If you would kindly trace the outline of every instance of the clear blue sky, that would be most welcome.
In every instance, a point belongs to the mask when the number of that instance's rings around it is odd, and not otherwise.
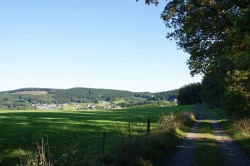
[[[186,62],[189,56],[181,50],[178,50],[175,42],[165,38],[168,31],[160,18],[160,14],[164,7],[165,0],[158,7],[145,5],[143,0],[139,2],[135,0],[40,0],[0,0],[0,91],[28,87],[61,88],[83,87],[117,89],[135,91],[148,91],[153,92],[164,91],[178,88],[189,83],[201,81],[201,76],[191,77]]]

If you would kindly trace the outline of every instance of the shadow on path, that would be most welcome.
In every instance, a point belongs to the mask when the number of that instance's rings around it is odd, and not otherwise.
[[[199,114],[198,119],[194,126],[190,128],[185,137],[179,146],[177,146],[176,150],[170,158],[166,161],[164,165],[169,166],[183,166],[204,165],[208,165],[208,163],[195,163],[194,161],[197,154],[197,144],[199,139],[203,139],[204,143],[209,147],[209,141],[215,141],[215,144],[219,144],[219,153],[222,154],[218,156],[213,156],[210,152],[206,152],[207,158],[211,157],[212,163],[219,165],[232,166],[250,166],[250,160],[247,156],[233,139],[227,135],[226,131],[220,126],[219,121],[214,119],[208,111],[203,107],[199,107]],[[209,134],[203,133],[200,129],[205,123],[209,123],[213,134]],[[216,162],[215,158],[219,159],[222,155],[221,161],[222,162]],[[202,114],[206,115],[207,119],[205,120],[203,119]],[[208,148],[205,145],[204,148]]]
[[[211,123],[211,125],[214,135],[215,135],[220,147],[221,153],[223,154],[224,158],[224,165],[231,166],[250,166],[250,160],[237,144],[233,141],[233,139],[229,137],[223,128],[222,128],[217,120],[215,120],[209,112],[205,111],[205,112]]]
[[[201,121],[198,121],[203,119],[202,118],[200,114],[198,118],[199,120],[195,123],[193,127],[190,128],[181,144],[177,146],[176,150],[173,155],[165,164],[167,166],[189,166],[193,165],[194,157],[196,153],[196,142],[198,138],[199,129],[201,124]]]

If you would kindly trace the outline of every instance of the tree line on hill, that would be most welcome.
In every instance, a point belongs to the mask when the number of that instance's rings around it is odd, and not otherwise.
[[[37,88],[24,88],[20,89],[2,92],[0,94],[0,109],[33,109],[32,104],[51,104],[76,103],[96,103],[99,101],[104,101],[111,102],[117,99],[126,99],[130,98],[130,103],[124,103],[123,102],[124,106],[128,106],[132,104],[145,104],[152,103],[148,101],[170,100],[174,100],[178,94],[177,90],[162,92],[158,93],[140,92],[134,92],[119,90],[102,89],[84,88],[59,89]],[[35,93],[36,92],[48,92],[44,94]],[[147,100],[142,102],[143,101],[137,100],[141,98]],[[138,99],[133,101],[133,98]],[[33,93],[27,93],[31,91]]]

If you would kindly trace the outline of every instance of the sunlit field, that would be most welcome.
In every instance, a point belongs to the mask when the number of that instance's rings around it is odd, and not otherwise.
[[[94,157],[98,158],[102,151],[102,144],[103,132],[105,129],[106,135],[106,145],[105,150],[110,151],[114,147],[117,136],[122,133],[127,133],[129,121],[130,123],[132,135],[145,132],[146,134],[147,122],[147,117],[151,117],[151,128],[156,127],[160,115],[163,114],[167,115],[171,112],[188,111],[192,109],[192,106],[178,106],[174,107],[164,107],[132,108],[116,110],[105,110],[87,111],[83,110],[61,111],[47,111],[35,110],[29,111],[18,110],[10,111],[12,110],[0,111],[0,153],[1,163],[5,164],[9,162],[14,163],[19,163],[18,155],[21,149],[25,151],[31,151],[34,147],[34,143],[42,137],[44,138],[48,137],[50,151],[53,159],[57,159],[69,150],[69,147],[74,143],[79,142],[77,149],[77,153],[82,154],[86,157]]]

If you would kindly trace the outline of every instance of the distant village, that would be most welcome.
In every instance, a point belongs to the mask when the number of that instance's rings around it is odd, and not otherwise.
[[[122,108],[121,106],[113,105],[111,103],[104,101],[102,101],[102,102],[94,104],[95,103],[84,104],[84,105],[77,103],[72,103],[54,104],[43,104],[39,103],[35,104],[32,104],[33,108],[39,110],[61,110],[69,108],[74,108],[76,110],[105,110],[114,109],[118,109]]]
[[[43,110],[55,110],[59,107],[58,106],[57,104],[32,104],[32,105],[34,109]]]

